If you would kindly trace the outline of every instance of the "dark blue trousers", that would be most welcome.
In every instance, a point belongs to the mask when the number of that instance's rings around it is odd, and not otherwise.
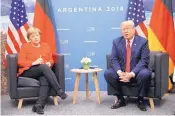
[[[108,95],[116,95],[123,96],[122,94],[121,87],[123,84],[128,85],[126,84],[137,83],[139,89],[138,90],[138,97],[144,97],[145,95],[145,91],[147,90],[149,82],[149,79],[151,75],[151,71],[145,68],[146,69],[140,70],[140,72],[135,76],[137,77],[131,78],[130,82],[126,83],[121,82],[119,81],[119,77],[117,73],[118,72],[116,72],[111,68],[109,69],[107,69],[104,74],[105,79],[107,83],[108,88],[107,86]]]

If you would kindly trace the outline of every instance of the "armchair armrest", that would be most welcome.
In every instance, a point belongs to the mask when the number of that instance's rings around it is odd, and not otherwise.
[[[60,54],[55,53],[53,54],[54,64],[52,70],[53,70],[61,87],[65,92],[65,78],[64,63],[64,55],[60,55]]]
[[[156,57],[155,64],[155,96],[161,98],[164,94],[165,93],[168,91],[168,79],[169,63],[169,58],[168,53],[157,53],[155,59]]]
[[[18,57],[17,59],[18,55],[16,54],[9,54],[6,56],[7,62],[7,77],[8,91],[10,98],[13,99],[17,96],[17,69],[18,71],[17,66],[17,61]]]

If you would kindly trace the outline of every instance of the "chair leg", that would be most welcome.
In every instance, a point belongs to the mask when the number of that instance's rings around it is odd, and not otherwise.
[[[154,103],[153,98],[149,98],[150,107],[153,109],[154,107]]]
[[[58,105],[58,100],[57,96],[53,96],[55,106],[56,105]]]
[[[18,109],[21,109],[23,101],[23,97],[22,99],[19,99],[18,105]]]

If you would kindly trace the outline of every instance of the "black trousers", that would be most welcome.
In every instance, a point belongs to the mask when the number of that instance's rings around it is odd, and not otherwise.
[[[123,96],[124,93],[121,90],[121,86],[125,85],[126,86],[128,85],[126,84],[137,83],[139,89],[138,90],[138,97],[144,97],[145,95],[145,93],[148,88],[149,80],[150,75],[151,77],[151,71],[147,70],[149,69],[144,69],[139,72],[136,76],[135,78],[131,78],[130,82],[128,83],[124,83],[119,81],[119,77],[116,72],[115,76],[112,70],[114,69],[110,68],[112,69],[107,69],[104,74],[105,79],[107,83],[107,87],[108,95],[116,95]]]
[[[60,86],[58,82],[55,74],[54,73],[48,65],[44,64],[39,64],[41,65],[37,65],[33,66],[29,69],[23,72],[20,76],[33,78],[38,80],[40,83],[39,94],[38,101],[35,103],[40,104],[44,106],[46,103],[47,97],[48,99],[48,93],[51,86],[57,93],[60,88]]]

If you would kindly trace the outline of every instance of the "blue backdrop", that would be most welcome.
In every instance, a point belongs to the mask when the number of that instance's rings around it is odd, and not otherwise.
[[[57,37],[58,52],[65,55],[65,62],[66,90],[73,90],[74,86],[75,78],[75,74],[69,71],[73,68],[77,68],[81,67],[80,61],[84,56],[91,57],[92,61],[91,65],[95,65],[103,69],[103,72],[98,73],[100,89],[102,90],[106,90],[106,83],[103,75],[106,68],[106,64],[105,55],[111,51],[112,44],[112,40],[117,37],[121,35],[120,28],[120,24],[125,18],[128,4],[128,0],[79,0],[49,0],[51,12],[54,20]],[[11,0],[2,0],[2,11],[0,30],[4,30],[6,33],[8,25]],[[33,23],[34,8],[35,4],[35,0],[22,0],[25,2],[29,20],[29,24],[32,25]],[[147,19],[146,23],[149,24],[149,20],[151,16],[152,12],[152,7],[155,0],[143,0],[145,8],[146,18]],[[84,91],[85,85],[84,75],[82,75],[80,84],[79,89]],[[94,90],[94,86],[92,78],[92,75],[89,75],[89,84],[90,90]],[[174,20],[175,22],[175,0],[173,1]]]
[[[77,68],[81,67],[80,60],[84,57],[91,57],[92,61],[91,65],[100,67],[104,70],[98,73],[99,83],[100,90],[106,90],[106,83],[104,79],[104,71],[106,68],[106,54],[111,52],[112,44],[112,40],[117,37],[121,35],[120,28],[120,24],[125,18],[128,4],[128,0],[121,0],[123,1],[115,0],[110,0],[106,1],[98,0],[72,0],[74,1],[66,0],[51,0],[51,4],[53,12],[53,16],[55,21],[55,26],[57,30],[57,36],[58,40],[56,45],[60,47],[58,52],[65,55],[65,74],[66,90],[74,90],[75,74],[69,71],[73,68]],[[85,90],[85,75],[82,74],[80,81],[79,90]],[[94,90],[94,84],[92,78],[92,74],[89,74],[89,86],[90,90]]]

